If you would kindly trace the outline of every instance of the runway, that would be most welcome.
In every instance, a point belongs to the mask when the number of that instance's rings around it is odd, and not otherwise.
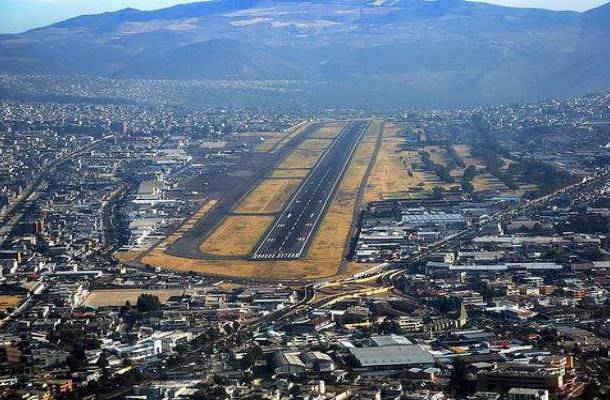
[[[292,260],[301,258],[305,253],[312,237],[317,228],[322,216],[331,200],[334,192],[343,175],[356,148],[368,125],[365,121],[349,122],[311,171],[289,202],[259,243],[250,258],[255,261],[284,260]]]

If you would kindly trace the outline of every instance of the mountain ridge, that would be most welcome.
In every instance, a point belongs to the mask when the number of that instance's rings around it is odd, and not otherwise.
[[[610,72],[605,66],[609,56],[605,43],[610,34],[610,3],[583,13],[516,8],[459,0],[400,0],[381,3],[365,0],[214,0],[186,4],[150,11],[126,9],[108,13],[80,16],[19,34],[0,36],[0,73],[90,74],[114,77],[180,79],[271,80],[296,79],[316,83],[302,88],[313,102],[326,103],[311,88],[320,84],[351,96],[346,102],[362,102],[372,93],[391,93],[391,104],[427,105],[433,97],[438,104],[493,103],[516,100],[533,100],[551,95],[571,95],[610,88]]]

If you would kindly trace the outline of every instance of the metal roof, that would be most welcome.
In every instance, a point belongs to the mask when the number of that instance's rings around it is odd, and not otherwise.
[[[434,364],[434,359],[431,354],[419,345],[398,345],[396,346],[370,347],[356,348],[349,349],[357,361],[360,366],[364,367],[387,366]]]
[[[410,345],[413,343],[403,336],[396,335],[395,333],[391,335],[385,335],[375,336],[371,337],[371,341],[378,347],[386,346],[405,345]]]

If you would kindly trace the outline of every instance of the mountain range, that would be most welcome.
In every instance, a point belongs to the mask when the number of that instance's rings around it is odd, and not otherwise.
[[[513,102],[574,95],[610,89],[610,3],[584,13],[512,8],[461,0],[212,0],[151,11],[129,9],[94,15],[81,16],[19,34],[0,35],[0,74],[85,74],[120,78],[199,79],[253,81],[295,81],[308,102],[325,105],[446,106]]]

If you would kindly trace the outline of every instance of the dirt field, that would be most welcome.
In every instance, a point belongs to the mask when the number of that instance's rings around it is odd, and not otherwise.
[[[296,190],[302,181],[301,179],[266,179],[253,190],[240,204],[234,211],[237,213],[276,213],[282,210],[285,203]]]
[[[214,232],[204,241],[200,247],[201,251],[212,254],[222,256],[247,256],[251,251],[267,228],[273,222],[274,218],[270,216],[228,216]]]
[[[154,265],[159,265],[181,271],[193,271],[208,274],[252,278],[283,279],[317,279],[335,276],[339,270],[345,244],[348,237],[356,201],[357,193],[373,155],[378,128],[373,124],[359,145],[333,200],[322,221],[305,259],[294,261],[280,261],[258,262],[243,260],[198,260],[175,257],[158,250],[152,251],[142,262]],[[273,217],[251,216],[234,216],[229,218],[204,242],[203,251],[221,255],[241,255],[248,254],[268,225],[273,221]],[[369,265],[349,264],[346,270],[353,273],[366,269]],[[233,222],[229,219],[241,218]],[[230,232],[231,236],[226,235]]]
[[[23,300],[23,296],[15,295],[0,295],[0,310],[5,310],[8,308],[15,308],[19,306]]]
[[[123,306],[127,300],[133,305],[135,305],[139,296],[144,293],[154,295],[158,297],[161,303],[165,303],[173,296],[180,296],[185,291],[182,289],[160,290],[125,289],[118,289],[116,290],[99,290],[91,292],[85,300],[85,305],[94,307],[119,306]]]

